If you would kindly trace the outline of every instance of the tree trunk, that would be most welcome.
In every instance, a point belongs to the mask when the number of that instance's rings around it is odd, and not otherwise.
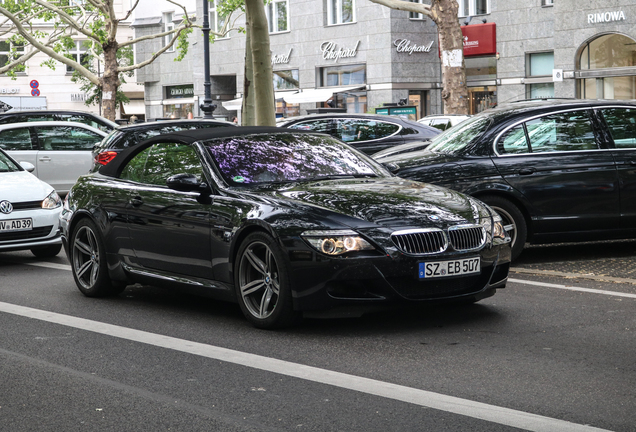
[[[104,74],[101,79],[102,85],[102,115],[109,120],[114,121],[116,117],[116,96],[118,88],[121,84],[117,70],[117,55],[118,45],[116,41],[112,41],[103,46],[104,54]]]
[[[444,113],[461,114],[468,114],[468,95],[465,72],[465,63],[463,55],[463,37],[458,20],[458,4],[456,0],[434,0],[431,5],[431,18],[437,24],[438,28],[442,67],[442,98],[444,105]]]
[[[272,65],[268,25],[263,0],[246,0],[246,8],[249,12],[249,21],[253,70],[253,89],[255,101],[255,109],[256,125],[265,126],[275,126],[275,102],[274,97]]]
[[[242,106],[241,125],[248,126],[252,126],[256,124],[255,109],[254,86],[253,87],[254,77],[253,64],[252,59],[251,40],[250,19],[249,10],[246,10],[246,34],[245,57],[244,75],[243,94]]]

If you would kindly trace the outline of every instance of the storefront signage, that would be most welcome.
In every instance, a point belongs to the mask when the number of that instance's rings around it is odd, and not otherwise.
[[[288,64],[290,60],[290,57],[292,52],[292,48],[291,47],[289,51],[287,54],[283,54],[277,55],[272,56],[272,65],[283,64]]]
[[[398,53],[407,53],[411,56],[414,52],[417,53],[426,53],[430,52],[434,41],[432,41],[427,45],[419,45],[413,44],[410,40],[406,39],[396,39],[393,43]]]
[[[71,94],[71,101],[74,102],[85,102],[86,98],[86,94],[85,93],[82,93],[78,94]]]
[[[625,12],[621,11],[613,11],[609,12],[604,12],[593,14],[588,14],[587,17],[588,24],[592,24],[610,22],[617,21],[626,20]]]
[[[463,53],[465,57],[481,55],[495,55],[497,51],[496,48],[496,27],[495,23],[486,23],[484,24],[478,24],[462,26],[461,28],[463,36]]]
[[[176,86],[166,86],[166,98],[186,98],[193,97],[194,91],[193,85],[180,85]]]
[[[18,88],[0,88],[0,94],[16,94],[20,92],[20,89]]]
[[[336,43],[327,41],[322,43],[321,46],[322,56],[324,60],[334,60],[334,62],[338,62],[341,58],[351,58],[356,56],[360,41],[357,42],[354,48],[344,49],[346,48],[338,48]]]

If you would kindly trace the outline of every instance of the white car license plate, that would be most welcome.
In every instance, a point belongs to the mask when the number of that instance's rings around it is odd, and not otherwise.
[[[464,259],[444,261],[423,262],[419,264],[419,278],[422,279],[457,276],[469,274],[480,273],[480,257],[473,257]]]
[[[25,218],[23,219],[16,219],[6,220],[0,221],[0,232],[23,231],[32,230],[32,218]]]

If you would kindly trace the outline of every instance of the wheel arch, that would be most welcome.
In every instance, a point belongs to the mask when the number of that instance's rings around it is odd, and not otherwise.
[[[532,218],[527,206],[524,201],[508,191],[500,189],[489,189],[487,190],[482,190],[469,194],[478,199],[485,201],[484,197],[492,196],[507,200],[516,206],[522,214],[526,223],[527,231],[527,242],[531,242],[534,235],[534,230]]]

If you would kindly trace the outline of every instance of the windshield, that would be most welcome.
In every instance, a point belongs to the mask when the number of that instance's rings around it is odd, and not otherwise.
[[[265,183],[305,181],[348,177],[387,176],[387,172],[375,162],[344,144],[330,137],[307,134],[278,133],[227,138],[206,142],[208,150],[215,162],[222,177],[229,185],[243,185]]]
[[[20,167],[15,164],[7,155],[1,152],[0,153],[0,172],[11,172],[20,171]]]
[[[459,152],[480,135],[487,129],[491,122],[490,117],[478,116],[466,120],[458,125],[447,130],[433,139],[432,144],[426,150],[438,153],[453,154]]]

